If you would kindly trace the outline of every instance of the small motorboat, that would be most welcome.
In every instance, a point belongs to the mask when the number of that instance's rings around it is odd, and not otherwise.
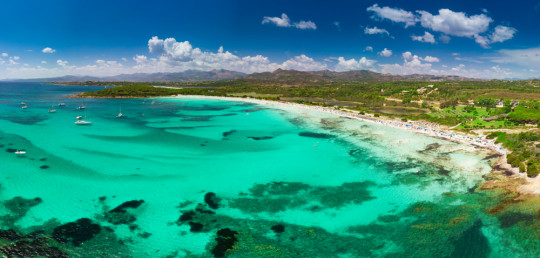
[[[47,112],[52,113],[56,113],[56,110],[54,109],[49,109],[49,111]]]
[[[20,102],[21,107],[22,106],[26,106],[26,103],[24,102]]]
[[[75,118],[78,120],[83,118],[84,117],[80,115]]]
[[[65,106],[65,103],[60,103],[57,105],[61,107]]]
[[[80,106],[76,109],[83,110],[86,108],[84,105],[83,105]]]
[[[25,105],[21,107],[23,109],[27,109],[27,106]]]
[[[14,152],[15,154],[20,155],[26,154],[26,151],[22,150],[18,150]]]
[[[74,124],[79,125],[90,125],[93,123],[89,121],[79,120],[74,122],[76,123]]]

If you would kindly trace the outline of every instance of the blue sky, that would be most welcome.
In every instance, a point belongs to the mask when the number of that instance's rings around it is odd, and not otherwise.
[[[0,79],[47,77],[71,74],[103,76],[139,72],[176,72],[189,69],[208,70],[222,68],[250,73],[281,69],[315,70],[327,69],[340,71],[366,69],[384,73],[405,74],[417,73],[448,74],[486,78],[540,78],[540,0],[508,2],[504,1],[339,1],[178,1],[40,1],[20,0],[4,2],[0,19]]]

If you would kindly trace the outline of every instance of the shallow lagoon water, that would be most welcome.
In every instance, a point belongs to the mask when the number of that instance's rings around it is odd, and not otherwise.
[[[1,188],[0,193],[2,230],[13,229],[21,236],[40,230],[54,243],[34,244],[41,246],[51,245],[70,255],[92,257],[102,254],[117,256],[214,256],[223,251],[232,256],[406,256],[502,257],[507,255],[530,254],[514,241],[503,236],[506,230],[499,220],[483,212],[493,201],[485,193],[474,192],[491,169],[484,150],[388,127],[342,118],[329,114],[279,105],[261,105],[245,102],[192,98],[120,99],[85,99],[86,111],[76,110],[83,100],[66,98],[71,93],[100,88],[46,85],[31,83],[0,83],[0,132]],[[76,115],[85,115],[93,126],[75,126]],[[91,219],[91,227],[79,220],[79,228],[62,231],[82,218]],[[233,243],[219,240],[219,233],[228,232]],[[65,102],[66,107],[56,107],[57,113],[48,113],[49,106]],[[23,156],[14,154],[10,149],[24,149],[28,153]],[[21,100],[29,104],[27,109],[20,109]],[[115,118],[121,108],[124,118]],[[75,236],[84,238],[79,243]]]

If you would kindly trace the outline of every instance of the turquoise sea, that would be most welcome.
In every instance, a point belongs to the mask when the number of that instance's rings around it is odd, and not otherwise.
[[[251,257],[529,257],[539,255],[537,235],[529,235],[531,225],[537,223],[536,215],[515,212],[490,215],[487,210],[497,204],[497,198],[478,188],[490,172],[493,160],[485,150],[429,137],[402,130],[337,117],[329,114],[279,105],[264,105],[237,101],[194,98],[114,99],[81,99],[67,98],[69,94],[103,88],[3,82],[0,86],[0,252],[6,254],[87,257],[105,256],[118,257],[212,257],[216,256]],[[78,114],[93,123],[89,126],[74,125]],[[28,108],[22,110],[20,102],[25,102]],[[14,154],[18,150],[24,150],[27,154]],[[86,110],[76,110],[84,103]],[[49,114],[51,106],[58,112]],[[121,111],[123,118],[115,117]]]

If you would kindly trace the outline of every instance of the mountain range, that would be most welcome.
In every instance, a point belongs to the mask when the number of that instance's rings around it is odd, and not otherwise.
[[[60,77],[10,80],[8,81],[27,82],[86,82],[90,81],[99,82],[127,81],[132,82],[189,82],[216,81],[240,79],[251,81],[290,83],[345,82],[347,81],[366,82],[416,81],[463,81],[480,80],[476,79],[456,76],[417,74],[409,75],[400,75],[384,74],[366,70],[351,71],[339,72],[327,70],[317,71],[308,71],[286,70],[278,69],[272,72],[267,72],[247,74],[229,70],[221,69],[208,71],[190,70],[174,73],[144,73],[124,74],[113,76],[104,77],[80,76],[69,75]]]

